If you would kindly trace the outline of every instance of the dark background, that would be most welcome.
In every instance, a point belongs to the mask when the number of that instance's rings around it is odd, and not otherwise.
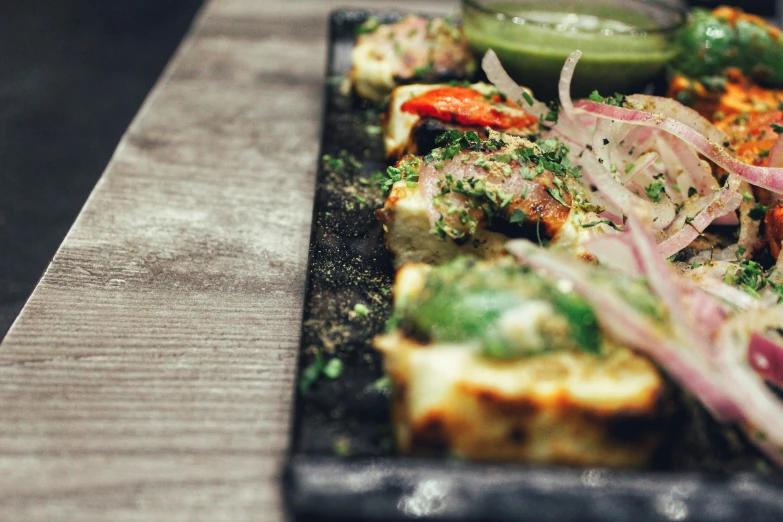
[[[0,340],[4,336],[51,259],[106,165],[121,136],[183,37],[202,2],[197,0],[19,0],[0,2]]]
[[[20,0],[0,2],[0,340],[6,333],[67,232],[103,170],[124,131],[185,34],[202,0]],[[737,0],[724,3],[744,5],[746,10],[770,17],[774,12],[775,0]],[[695,0],[691,3],[711,7],[725,2],[717,0]]]
[[[745,11],[769,18],[773,17],[776,13],[776,4],[778,0],[692,0],[688,3],[692,6],[704,7],[712,9],[721,5],[730,5],[742,7]]]

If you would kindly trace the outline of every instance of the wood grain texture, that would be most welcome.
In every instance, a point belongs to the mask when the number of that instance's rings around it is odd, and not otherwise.
[[[107,169],[27,305],[0,347],[0,520],[161,520],[282,520],[277,474],[286,448],[300,324],[321,113],[328,12],[335,7],[352,6],[447,12],[456,8],[456,2],[327,1],[216,0],[209,3],[123,139]]]

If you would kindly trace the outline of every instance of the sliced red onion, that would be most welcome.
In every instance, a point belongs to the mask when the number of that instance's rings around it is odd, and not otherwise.
[[[683,249],[693,241],[710,224],[719,216],[735,210],[742,203],[742,198],[737,192],[740,182],[738,176],[730,175],[722,190],[716,193],[712,202],[696,215],[692,221],[658,245],[660,255],[667,258]]]
[[[736,308],[745,310],[759,307],[759,301],[748,293],[738,288],[726,284],[720,281],[708,280],[696,282],[701,289],[713,296],[720,299]]]
[[[670,257],[686,247],[691,243],[700,235],[699,231],[690,225],[686,225],[670,237],[659,244],[659,254],[665,258]]]
[[[724,132],[716,127],[704,117],[692,108],[683,105],[677,101],[671,98],[639,94],[634,94],[626,97],[634,109],[649,113],[660,114],[670,118],[684,123],[696,131],[711,140],[722,144],[727,138]]]
[[[643,275],[643,270],[628,238],[627,234],[619,233],[620,232],[593,237],[582,245],[588,253],[592,255],[603,265],[619,271],[634,277],[639,277]]]
[[[717,217],[729,212],[736,210],[740,205],[742,201],[742,196],[737,192],[741,181],[737,176],[730,174],[723,188],[716,193],[715,197],[709,205],[695,216],[690,225],[700,232],[703,232]]]
[[[764,365],[758,360],[754,362],[748,360],[750,345],[754,345],[753,334],[763,330],[766,325],[777,326],[783,323],[782,312],[778,307],[737,314],[725,322],[720,331],[716,345],[719,350],[719,372],[732,384],[728,390],[734,397],[734,401],[741,405],[745,420],[740,425],[758,447],[773,461],[783,466],[783,405],[776,395],[770,391],[754,366]],[[766,343],[764,348],[753,352],[770,357],[773,351]],[[771,368],[778,360],[767,360]]]
[[[633,180],[636,176],[652,166],[659,157],[657,152],[653,151],[649,151],[644,153],[637,158],[631,170],[627,173],[621,174],[620,181],[624,184]]]
[[[762,335],[757,332],[753,332],[750,338],[747,357],[752,368],[764,379],[777,385],[783,384],[783,346],[772,341],[767,337]]]
[[[725,214],[716,218],[712,224],[716,225],[725,226],[737,226],[741,223],[735,212],[730,211]]]
[[[620,143],[627,135],[629,131],[633,129],[633,126],[622,124],[608,120],[599,120],[596,124],[592,139],[592,146],[594,155],[603,160],[604,170],[610,170],[612,165],[615,165],[615,177],[621,182],[620,176],[628,164],[632,163],[633,159],[629,154],[625,154],[616,144]]]
[[[739,221],[740,228],[738,242],[714,254],[715,260],[732,260],[749,258],[755,251],[756,245],[759,240],[760,228],[760,222],[751,218],[750,214],[751,210],[756,206],[756,201],[747,183],[743,182],[739,187],[739,191],[743,194],[739,208],[739,212],[740,216]],[[731,212],[729,215],[736,217],[735,213]]]
[[[707,162],[701,159],[692,148],[688,146],[682,141],[668,134],[664,134],[663,138],[670,147],[672,152],[678,159],[685,173],[687,173],[697,191],[701,195],[707,194],[712,190],[717,189],[719,186],[712,173],[712,170]]]
[[[658,114],[651,114],[635,110],[627,109],[594,102],[587,100],[581,100],[574,106],[601,118],[612,119],[632,124],[654,127],[679,137],[699,152],[730,173],[735,173],[751,184],[761,187],[776,193],[783,193],[783,168],[762,167],[745,164],[733,157],[719,144],[705,137],[687,125]]]
[[[509,99],[514,101],[527,112],[537,118],[541,118],[548,114],[549,110],[545,104],[537,100],[528,92],[517,84],[508,74],[503,67],[495,52],[490,48],[485,54],[482,60],[482,68],[490,82],[504,95]],[[530,99],[533,103],[526,102],[526,98]]]
[[[507,250],[522,262],[549,275],[570,282],[577,293],[590,303],[602,328],[617,341],[632,347],[651,358],[668,371],[671,376],[692,393],[719,419],[726,421],[742,419],[741,410],[727,393],[725,383],[718,379],[705,359],[686,344],[681,344],[666,334],[649,319],[629,305],[609,284],[594,281],[589,265],[575,259],[567,259],[547,250],[540,248],[525,240],[517,240],[507,243]]]
[[[623,215],[627,215],[631,212],[635,211],[644,213],[650,224],[655,229],[662,230],[670,224],[676,216],[674,205],[671,201],[663,201],[656,204],[635,194],[620,183],[600,160],[593,151],[586,150],[579,159],[580,164],[584,167],[583,175],[589,183],[593,184],[605,198],[622,211]]]
[[[680,284],[687,308],[691,313],[695,324],[700,326],[708,335],[705,337],[709,337],[717,332],[728,315],[729,311],[723,301],[715,298],[715,296],[700,287],[688,284],[684,281],[680,281]],[[714,356],[714,350],[710,349],[710,354]],[[736,290],[735,288],[723,285],[730,289]],[[744,292],[740,291],[748,297],[751,297]]]
[[[680,337],[709,357],[713,356],[713,351],[704,338],[696,335],[697,326],[686,313],[683,304],[682,286],[676,283],[670,266],[658,252],[659,247],[654,237],[645,227],[635,214],[631,213],[628,218],[624,232],[628,234],[648,285],[653,294],[657,295],[669,310],[673,326]],[[703,295],[701,301],[707,300]]]
[[[565,62],[561,71],[558,86],[558,92],[561,105],[561,113],[570,119],[574,119],[574,108],[570,94],[570,87],[576,65],[583,52],[576,50],[569,55]]]

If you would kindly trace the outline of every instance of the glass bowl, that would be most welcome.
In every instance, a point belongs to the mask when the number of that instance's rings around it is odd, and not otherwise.
[[[520,84],[531,88],[539,98],[555,98],[560,71],[569,53],[579,49],[584,53],[577,66],[572,86],[572,96],[584,96],[597,89],[604,94],[636,92],[662,72],[664,66],[677,55],[677,34],[686,21],[686,11],[677,0],[662,1],[624,0],[462,0],[462,17],[464,33],[472,48],[479,57],[490,48],[495,51],[509,74]]]

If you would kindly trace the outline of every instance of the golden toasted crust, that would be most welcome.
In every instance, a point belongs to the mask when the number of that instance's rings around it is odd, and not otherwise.
[[[418,262],[440,264],[461,255],[468,255],[484,258],[491,258],[505,255],[504,243],[509,239],[502,234],[479,229],[469,242],[459,245],[449,239],[441,239],[432,234],[426,202],[417,187],[409,187],[402,181],[395,183],[382,209],[376,211],[376,216],[384,225],[387,248],[394,254],[395,266],[399,267],[408,262]]]
[[[512,460],[585,466],[636,467],[645,465],[661,441],[668,409],[666,384],[653,364],[630,350],[605,342],[600,356],[574,351],[552,351],[512,361],[495,361],[485,358],[469,346],[457,344],[423,344],[407,337],[399,330],[375,338],[375,346],[383,354],[386,371],[393,381],[393,416],[396,441],[400,452],[414,454],[448,453],[472,460]],[[414,299],[424,285],[428,266],[414,263],[404,266],[398,273],[394,288],[395,300]]]
[[[488,362],[464,347],[436,345],[423,346],[395,333],[376,338],[376,346],[384,353],[386,367],[394,385],[393,416],[397,446],[402,453],[421,454],[449,452],[462,458],[477,460],[509,460],[589,466],[636,467],[646,465],[661,439],[666,409],[664,383],[650,362],[625,350],[618,350],[599,363],[591,356],[558,352],[502,364]],[[601,391],[600,380],[615,389]]]

